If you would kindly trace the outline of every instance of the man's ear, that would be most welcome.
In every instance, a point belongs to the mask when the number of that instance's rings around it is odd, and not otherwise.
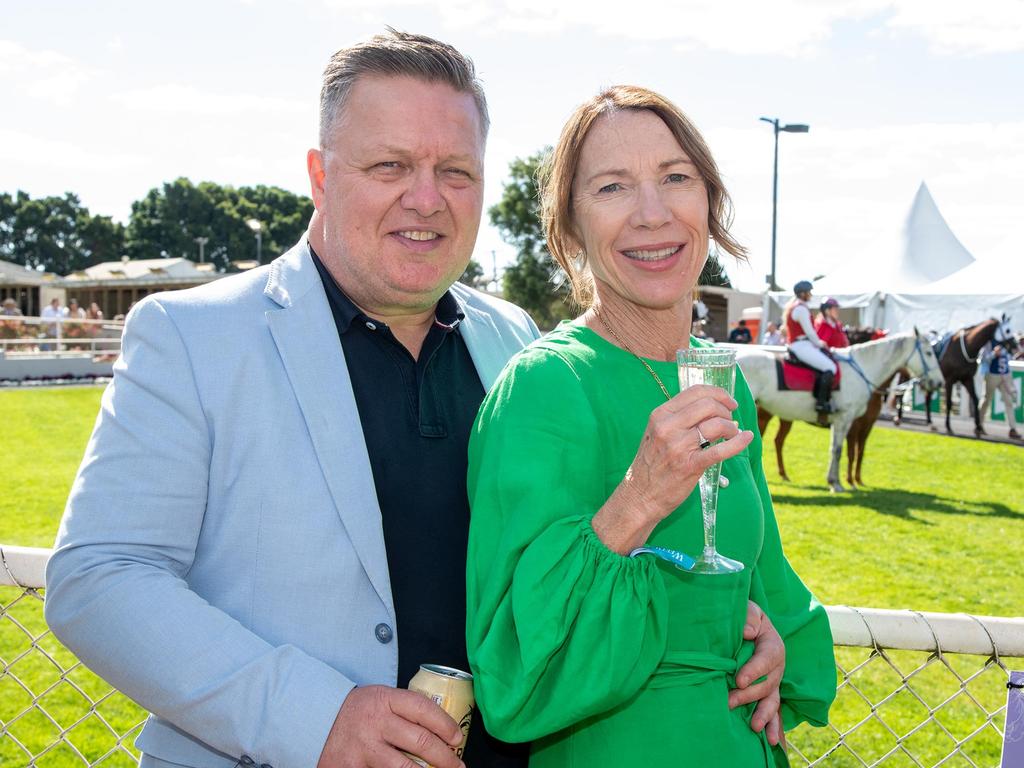
[[[307,153],[307,170],[311,187],[311,196],[316,209],[320,211],[324,195],[325,171],[323,153],[317,149],[310,149]]]

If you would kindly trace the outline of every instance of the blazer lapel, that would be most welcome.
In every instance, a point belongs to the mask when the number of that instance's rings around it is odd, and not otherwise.
[[[369,579],[395,620],[381,517],[365,442],[349,375],[331,311],[307,246],[304,241],[274,263],[265,293],[282,307],[266,312],[269,327],[301,409],[324,476],[340,518]]]
[[[505,348],[506,342],[500,333],[489,315],[467,304],[463,304],[465,319],[460,325],[459,331],[466,345],[485,391],[490,391],[498,375],[509,358],[519,347],[509,350]]]

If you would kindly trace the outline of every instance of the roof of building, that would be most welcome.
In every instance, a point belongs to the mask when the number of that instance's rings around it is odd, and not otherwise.
[[[200,265],[181,257],[134,260],[126,260],[103,262],[69,274],[65,279],[71,281],[90,280],[116,280],[120,279],[135,280],[146,279],[161,280],[181,278],[209,278],[213,276],[208,270],[198,269]]]
[[[47,284],[56,279],[56,275],[27,268],[19,264],[0,260],[0,284],[13,285],[38,285]]]

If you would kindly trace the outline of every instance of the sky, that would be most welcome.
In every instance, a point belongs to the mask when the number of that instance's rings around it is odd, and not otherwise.
[[[735,204],[733,234],[751,251],[749,264],[725,263],[736,286],[761,291],[771,255],[773,130],[760,116],[810,125],[809,133],[779,135],[777,274],[782,285],[838,270],[899,248],[902,224],[920,183],[925,181],[950,227],[975,258],[993,264],[1024,255],[1024,0],[872,0],[634,0],[602,4],[593,0],[453,0],[443,3],[414,0],[214,0],[167,2],[6,1],[0,11],[0,192],[24,191],[35,197],[75,192],[92,212],[127,222],[131,202],[178,176],[233,185],[271,184],[308,195],[304,153],[316,143],[316,108],[322,70],[332,52],[391,26],[443,38],[473,58],[488,95],[492,124],[487,150],[485,207],[499,201],[509,162],[554,142],[571,109],[606,85],[633,83],[656,89],[678,104],[705,134]],[[488,272],[515,258],[485,217],[474,256]]]

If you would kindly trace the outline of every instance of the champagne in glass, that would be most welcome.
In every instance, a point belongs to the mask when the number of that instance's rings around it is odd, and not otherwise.
[[[734,388],[736,352],[730,349],[710,348],[692,348],[677,351],[677,358],[680,389],[702,384],[720,387],[732,396]],[[717,506],[721,463],[717,463],[704,471],[699,481],[704,533],[704,544],[703,551],[690,571],[694,573],[713,574],[735,573],[744,569],[743,563],[724,556],[717,551],[715,542]]]

